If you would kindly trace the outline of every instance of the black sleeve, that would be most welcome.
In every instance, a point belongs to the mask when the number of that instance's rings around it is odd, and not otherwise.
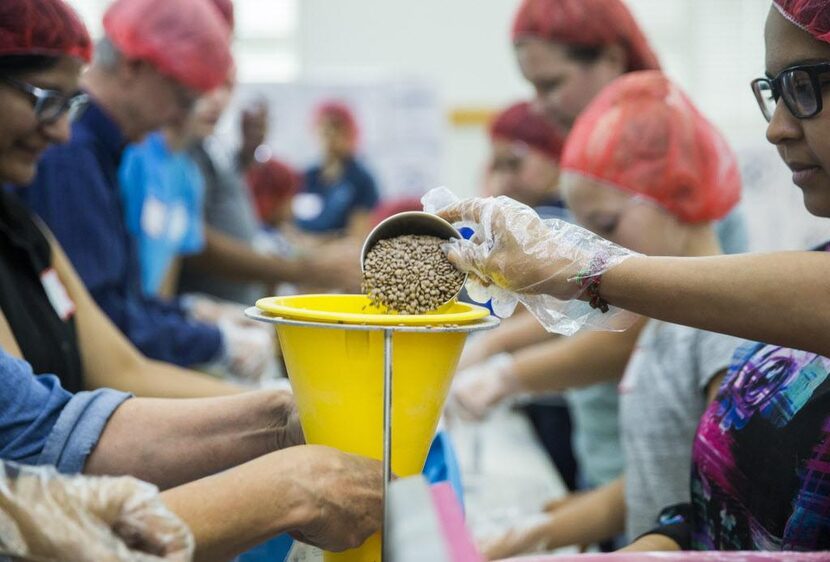
[[[686,551],[691,550],[691,519],[692,513],[691,504],[687,503],[683,504],[678,504],[665,508],[660,514],[657,520],[657,526],[649,531],[641,535],[638,539],[648,535],[662,535],[676,542],[681,550]]]

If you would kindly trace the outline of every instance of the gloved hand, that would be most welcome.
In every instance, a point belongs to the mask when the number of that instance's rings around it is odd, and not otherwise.
[[[480,303],[492,298],[494,311],[500,316],[510,316],[519,302],[523,303],[549,331],[571,335],[584,325],[621,328],[626,326],[616,324],[616,312],[605,315],[580,299],[586,295],[582,280],[596,277],[628,258],[637,254],[614,244],[582,228],[558,219],[544,221],[529,207],[506,197],[459,200],[444,187],[430,191],[423,199],[424,208],[453,223],[472,228],[476,233],[471,240],[452,240],[448,245],[449,259],[460,269],[470,274],[467,287],[469,295]]]
[[[191,560],[195,542],[187,526],[164,505],[155,486],[130,477],[109,477],[63,476],[50,467],[26,467],[4,462],[0,467],[0,545],[3,552],[24,558],[30,556],[48,560],[79,560],[147,562],[165,560],[182,562]]]
[[[258,383],[273,365],[275,361],[275,344],[270,330],[264,330],[256,326],[248,326],[223,318],[217,324],[222,334],[225,351],[223,363],[231,375],[238,377],[245,382]]]
[[[487,560],[499,560],[525,554],[533,554],[547,552],[549,548],[551,530],[554,523],[552,516],[546,513],[540,513],[525,519],[500,535],[483,541],[479,545],[480,550]]]
[[[514,362],[512,356],[506,353],[501,353],[490,358],[483,363],[476,365],[458,373],[452,385],[448,402],[449,413],[457,413],[462,419],[473,420],[481,420],[485,418],[492,408],[508,397],[523,391],[520,381],[515,377],[513,368]]]

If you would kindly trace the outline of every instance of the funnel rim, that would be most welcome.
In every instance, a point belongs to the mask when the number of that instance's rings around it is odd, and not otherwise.
[[[256,302],[256,307],[270,314],[297,320],[328,322],[339,324],[396,325],[433,325],[462,324],[477,321],[490,315],[490,311],[484,307],[456,301],[455,306],[465,309],[459,312],[416,315],[395,314],[391,315],[332,311],[289,306],[292,301],[312,299],[331,301],[340,300],[357,300],[368,306],[372,303],[366,295],[311,294],[307,295],[277,296],[260,299]]]
[[[396,325],[336,323],[319,321],[297,320],[269,314],[254,306],[246,309],[244,313],[249,319],[277,325],[351,331],[387,331],[413,333],[469,333],[493,329],[500,325],[501,320],[494,316],[489,316],[482,319],[464,324],[434,325]]]

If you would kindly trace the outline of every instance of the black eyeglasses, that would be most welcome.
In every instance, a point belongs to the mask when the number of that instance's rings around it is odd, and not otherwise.
[[[762,78],[756,79],[751,83],[753,91],[763,114],[767,121],[771,121],[774,112],[779,99],[783,99],[788,110],[798,119],[809,119],[819,114],[823,110],[822,87],[828,82],[820,77],[830,72],[830,63],[819,64],[794,66],[781,71],[774,79]]]
[[[21,92],[30,95],[33,101],[35,115],[38,121],[43,124],[51,124],[59,120],[64,114],[68,114],[70,120],[74,119],[88,103],[88,96],[82,92],[71,95],[66,95],[58,91],[43,89],[9,77],[1,77],[4,82]]]

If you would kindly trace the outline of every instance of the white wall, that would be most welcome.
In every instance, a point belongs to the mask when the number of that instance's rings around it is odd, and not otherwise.
[[[421,0],[417,2],[398,0],[302,0],[299,5],[298,52],[301,72],[306,76],[375,74],[414,75],[428,79],[435,85],[447,110],[461,106],[498,106],[533,94],[516,69],[509,40],[509,26],[519,0]],[[763,72],[763,23],[770,3],[766,0],[627,0],[651,40],[669,73],[679,82],[737,146],[762,142],[764,125],[748,87],[749,80]],[[480,128],[451,128],[448,123],[444,165],[446,184],[465,194],[476,190],[487,149],[486,140]]]

